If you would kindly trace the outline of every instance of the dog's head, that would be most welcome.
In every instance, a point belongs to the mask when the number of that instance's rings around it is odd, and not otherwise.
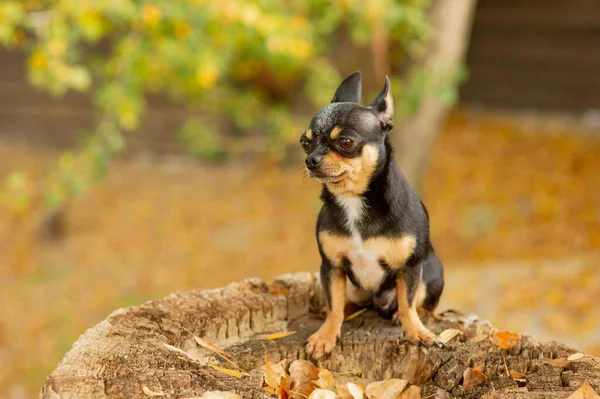
[[[361,72],[354,72],[340,84],[330,104],[319,110],[311,122],[309,128],[301,137],[300,143],[307,155],[305,162],[308,175],[325,184],[334,195],[361,195],[366,191],[370,180],[385,156],[385,136],[392,127],[393,103],[389,78],[386,77],[383,89],[374,101],[368,106],[360,106],[361,92]]]

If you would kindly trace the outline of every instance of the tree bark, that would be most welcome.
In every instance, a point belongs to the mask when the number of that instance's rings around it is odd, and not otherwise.
[[[440,68],[450,68],[460,66],[464,59],[469,40],[473,14],[476,4],[476,0],[433,0],[431,12],[431,22],[433,33],[427,54],[419,63],[424,66],[426,75],[434,80],[439,73]],[[397,129],[392,135],[392,140],[398,154],[400,166],[410,183],[418,189],[424,175],[430,153],[436,138],[448,114],[450,107],[439,102],[436,98],[435,93],[426,93],[417,114],[399,124]]]
[[[304,343],[322,322],[309,311],[321,308],[324,302],[317,274],[302,273],[282,276],[270,286],[257,279],[249,279],[220,289],[176,294],[135,307],[115,311],[105,320],[82,335],[47,379],[40,398],[145,398],[142,387],[164,394],[166,398],[188,398],[202,395],[206,391],[233,391],[245,398],[263,398],[272,395],[262,388],[264,358],[275,362],[285,359],[289,361],[306,358]],[[437,334],[451,327],[463,332],[443,349],[419,347],[403,342],[402,329],[381,318],[375,312],[369,311],[344,324],[340,342],[330,357],[320,364],[333,373],[336,381],[370,382],[390,378],[401,378],[421,387],[421,395],[439,398],[564,398],[587,380],[597,391],[600,387],[600,359],[587,356],[558,368],[548,363],[549,359],[569,356],[577,351],[567,346],[556,342],[537,343],[530,337],[522,335],[510,350],[502,349],[489,339],[494,330],[489,323],[449,310],[426,323]],[[211,353],[195,344],[193,334],[206,339],[225,350],[238,365],[249,373],[247,377],[237,378],[192,361],[181,354],[167,348],[164,344],[174,345],[197,357],[207,358]],[[474,387],[467,387],[462,375],[471,366],[487,376],[487,382]],[[296,331],[295,335],[273,341],[257,339],[264,334],[283,330]],[[527,375],[518,381],[510,376],[509,370]],[[213,355],[211,362],[232,368]]]

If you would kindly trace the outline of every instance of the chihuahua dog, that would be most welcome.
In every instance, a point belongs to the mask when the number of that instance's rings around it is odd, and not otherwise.
[[[414,344],[443,346],[440,338],[423,325],[418,313],[433,312],[438,303],[444,284],[442,266],[430,242],[428,213],[418,195],[410,186],[397,165],[388,135],[392,128],[393,100],[388,76],[381,92],[369,106],[360,105],[362,81],[360,72],[355,72],[346,78],[337,89],[331,103],[320,110],[311,121],[309,128],[301,137],[300,143],[307,155],[305,162],[308,175],[323,184],[321,196],[323,205],[319,214],[316,228],[318,247],[322,260],[320,269],[321,281],[326,296],[328,308],[326,319],[320,329],[309,338],[306,350],[315,360],[332,351],[341,332],[346,300],[363,305],[372,305],[396,323],[401,323],[407,340]]]

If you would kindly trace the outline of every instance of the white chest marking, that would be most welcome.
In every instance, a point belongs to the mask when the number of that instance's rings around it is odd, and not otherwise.
[[[352,241],[352,247],[346,252],[346,256],[351,264],[351,268],[355,276],[362,288],[371,291],[376,291],[380,286],[384,278],[386,273],[379,263],[379,253],[375,251],[363,248],[363,241],[359,231],[358,232],[357,224],[363,216],[365,207],[364,201],[358,196],[337,196],[336,200],[343,210],[346,218],[346,226],[351,233]]]

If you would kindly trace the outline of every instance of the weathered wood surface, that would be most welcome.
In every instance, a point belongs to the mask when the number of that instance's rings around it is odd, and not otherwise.
[[[322,306],[323,302],[318,278],[312,273],[283,276],[269,286],[258,279],[249,279],[220,289],[176,294],[138,306],[113,312],[107,319],[83,334],[48,378],[41,392],[41,398],[145,398],[142,386],[165,393],[167,398],[197,397],[210,390],[234,391],[246,398],[264,398],[270,395],[261,388],[265,351],[270,361],[305,359],[304,342],[321,322],[308,311]],[[427,323],[437,334],[448,328],[458,328],[465,333],[449,343],[446,349],[416,347],[402,341],[402,329],[382,319],[372,312],[367,312],[345,323],[340,343],[330,358],[322,362],[322,366],[332,371],[337,379],[367,382],[394,377],[405,379],[422,387],[421,395],[442,398],[565,398],[587,380],[596,391],[600,390],[600,359],[587,356],[564,367],[555,367],[547,363],[548,359],[569,356],[577,351],[558,342],[538,343],[524,335],[511,350],[502,349],[487,339],[493,327],[473,316],[464,316],[448,310],[438,320]],[[208,352],[195,344],[192,334],[205,338],[225,349],[240,366],[249,372],[250,376],[239,379],[187,360],[163,345],[171,344],[197,356],[209,356]],[[488,378],[489,382],[469,390],[462,385],[463,373],[467,367],[479,368]],[[255,339],[266,333],[281,331],[286,329],[298,332],[294,335],[274,341]],[[513,370],[527,375],[522,381],[516,381],[506,373]]]

